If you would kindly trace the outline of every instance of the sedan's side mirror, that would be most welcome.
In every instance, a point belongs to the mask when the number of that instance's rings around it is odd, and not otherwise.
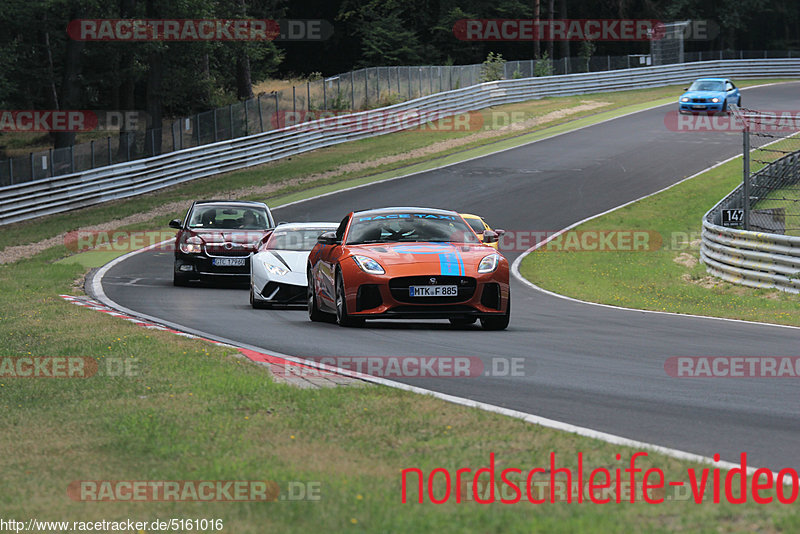
[[[495,231],[489,230],[485,230],[483,233],[483,242],[486,243],[494,243],[498,241],[499,235]]]
[[[321,234],[317,239],[317,243],[324,245],[335,245],[338,241],[337,236],[335,231],[331,231]]]
[[[687,88],[684,88],[684,92],[688,91],[689,90],[688,86]]]
[[[181,229],[182,227],[182,221],[179,219],[174,219],[169,222],[169,226],[170,228]]]

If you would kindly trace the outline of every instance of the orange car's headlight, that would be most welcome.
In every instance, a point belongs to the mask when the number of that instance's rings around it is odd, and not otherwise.
[[[369,274],[380,275],[385,273],[385,272],[381,265],[375,260],[371,258],[363,256],[357,256],[357,255],[352,257],[361,270]]]
[[[490,254],[482,259],[478,267],[478,273],[489,273],[494,272],[497,268],[499,264],[500,258],[499,254]]]

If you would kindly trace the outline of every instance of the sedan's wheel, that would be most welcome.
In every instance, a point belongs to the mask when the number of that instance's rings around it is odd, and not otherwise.
[[[320,322],[326,320],[326,314],[319,309],[316,302],[316,298],[313,279],[310,270],[308,271],[307,294],[307,302],[309,319],[314,322]]]
[[[740,107],[741,107],[741,98],[739,97],[737,101],[737,106]]]
[[[502,330],[506,329],[510,321],[511,299],[509,294],[506,313],[502,316],[484,317],[480,319],[482,327],[486,330]]]
[[[336,302],[336,322],[341,326],[363,326],[364,322],[364,319],[358,318],[354,318],[348,314],[347,309],[345,293],[343,284],[343,280],[340,270],[336,275],[335,304]]]
[[[727,112],[727,99],[723,101],[722,112]]]
[[[255,298],[254,289],[251,283],[250,288],[250,296],[249,294],[250,303],[253,309],[266,309],[270,307],[267,303],[262,302]]]
[[[474,324],[477,320],[477,317],[450,317],[449,322],[454,326],[466,326]]]

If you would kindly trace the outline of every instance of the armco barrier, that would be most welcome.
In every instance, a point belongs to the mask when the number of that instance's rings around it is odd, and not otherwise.
[[[741,208],[743,200],[742,186],[740,185],[704,215],[702,226],[701,243],[701,257],[709,273],[732,283],[758,288],[773,288],[792,293],[800,293],[800,237],[769,233],[740,230],[721,226],[721,214],[723,209]],[[797,182],[800,178],[800,152],[794,152],[772,163],[759,172],[767,172],[769,166],[780,166],[787,182]]]
[[[489,82],[461,89],[439,93],[388,107],[314,122],[311,129],[308,123],[227,141],[197,147],[150,158],[98,168],[88,171],[0,188],[0,225],[16,222],[149,192],[188,181],[261,164],[304,152],[353,140],[384,134],[409,126],[401,117],[402,112],[416,113],[420,121],[424,122],[472,110],[538,98],[654,87],[674,83],[684,83],[701,76],[724,76],[736,78],[769,77],[800,77],[800,59],[760,59],[756,60],[726,60],[670,65],[597,73],[589,73]],[[377,127],[352,131],[347,125],[360,124],[371,117],[381,124]]]

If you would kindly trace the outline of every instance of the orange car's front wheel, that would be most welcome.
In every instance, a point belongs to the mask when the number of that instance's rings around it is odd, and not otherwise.
[[[345,327],[354,327],[363,326],[365,321],[361,318],[355,318],[348,314],[347,307],[346,294],[344,290],[343,278],[340,269],[336,271],[335,287],[336,320],[338,325]]]

